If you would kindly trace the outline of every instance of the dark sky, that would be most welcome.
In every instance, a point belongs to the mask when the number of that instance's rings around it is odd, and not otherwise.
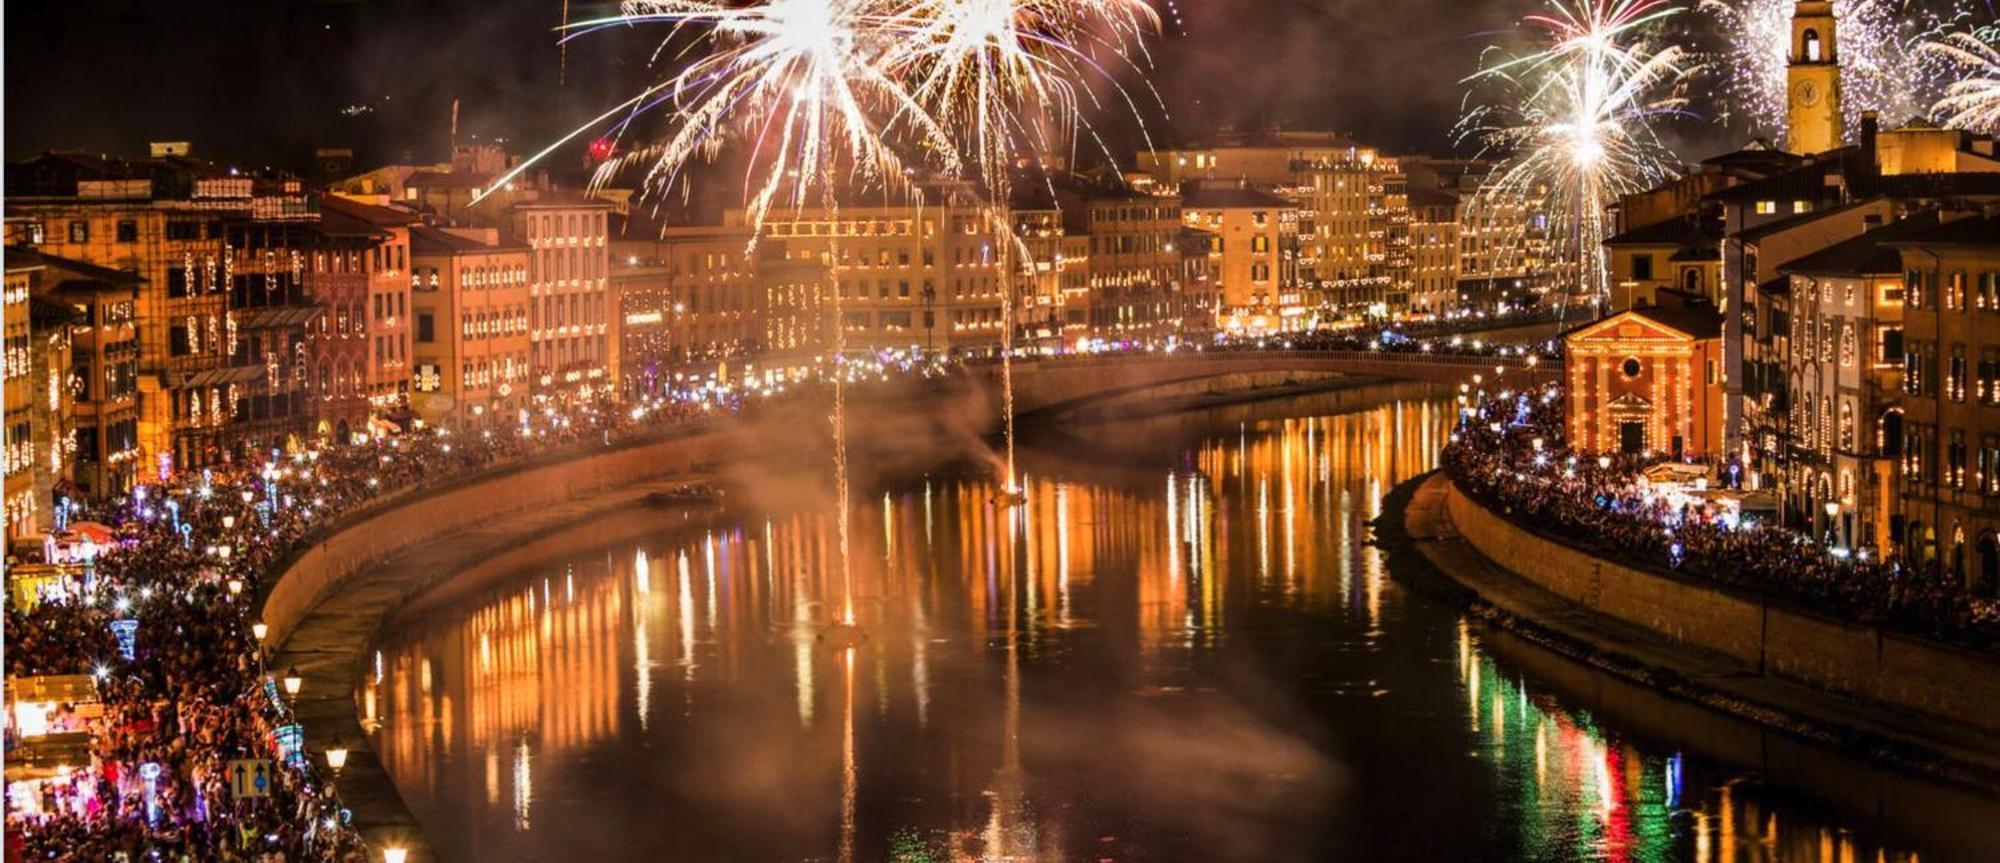
[[[461,130],[524,142],[545,139],[615,98],[642,75],[650,42],[640,34],[597,35],[571,45],[563,87],[551,28],[561,19],[561,0],[237,0],[215,3],[120,0],[10,0],[5,4],[6,147],[9,160],[53,147],[140,154],[149,140],[192,140],[198,153],[244,163],[299,164],[315,145],[354,145],[365,162],[404,157],[434,158],[445,140],[450,100],[462,99]],[[1154,77],[1171,110],[1147,118],[1152,130],[1199,129],[1216,123],[1281,121],[1296,126],[1331,124],[1397,149],[1444,147],[1459,95],[1454,83],[1476,64],[1477,33],[1506,25],[1527,0],[1177,0],[1189,34],[1156,44]],[[610,8],[575,0],[572,18]],[[349,105],[371,109],[357,117],[342,114]]]
[[[244,164],[302,165],[314,146],[352,146],[364,166],[392,159],[436,159],[445,147],[450,100],[461,99],[464,134],[508,138],[527,151],[621,98],[648,75],[645,64],[658,31],[621,31],[572,42],[563,74],[552,31],[562,15],[562,0],[237,0],[207,3],[164,0],[7,0],[5,12],[5,142],[8,160],[53,147],[139,155],[149,140],[191,140],[198,154]],[[1152,78],[1168,104],[1164,112],[1149,104],[1148,127],[1160,143],[1229,123],[1334,128],[1399,152],[1446,152],[1464,91],[1458,82],[1477,68],[1480,49],[1539,0],[1174,0],[1186,30],[1154,45]],[[612,4],[573,0],[572,19],[605,13]]]

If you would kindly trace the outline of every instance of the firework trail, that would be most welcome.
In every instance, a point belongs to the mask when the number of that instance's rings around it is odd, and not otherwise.
[[[2000,26],[1989,26],[1970,31],[1953,33],[1925,45],[1926,52],[1962,71],[1965,76],[1947,84],[1942,98],[1933,106],[1932,114],[1951,127],[1989,134],[2000,134]]]
[[[802,211],[816,191],[837,226],[839,190],[851,186],[903,186],[913,171],[904,154],[923,153],[926,166],[956,177],[972,166],[988,197],[988,221],[996,226],[1007,305],[1001,355],[1008,454],[1006,489],[1014,492],[1011,362],[1014,309],[1012,290],[1014,233],[1006,212],[1008,158],[1023,140],[1046,145],[1048,133],[1071,134],[1080,127],[1079,94],[1095,97],[1084,78],[1112,74],[1095,60],[1096,48],[1110,48],[1126,63],[1144,23],[1158,24],[1144,0],[770,0],[748,5],[710,0],[627,0],[616,15],[565,25],[564,41],[610,27],[663,26],[667,31],[654,58],[671,57],[679,70],[561,138],[487,187],[503,189],[512,177],[583,135],[608,124],[606,155],[592,181],[597,188],[635,168],[644,168],[644,194],[658,199],[686,186],[686,171],[696,159],[712,159],[733,141],[745,148],[744,207],[753,242],[776,204]],[[853,624],[848,526],[849,484],[845,435],[845,338],[836,229],[828,258],[832,299],[834,407],[831,417],[842,581],[850,586],[842,623]],[[661,140],[619,152],[615,142],[656,111],[669,114],[668,131]]]
[[[1472,109],[1460,122],[1461,134],[1478,139],[1503,160],[1479,195],[1494,205],[1517,201],[1548,217],[1556,247],[1567,251],[1576,270],[1576,289],[1602,307],[1609,278],[1602,242],[1606,237],[1606,206],[1621,195],[1643,190],[1676,174],[1674,156],[1655,136],[1653,123],[1682,109],[1686,100],[1676,92],[1691,71],[1679,46],[1654,47],[1645,33],[1681,10],[1660,0],[1551,0],[1549,13],[1527,18],[1524,25],[1537,34],[1541,51],[1502,58],[1467,80],[1497,85],[1500,101]]]
[[[1130,99],[1089,50],[1093,46],[1105,48],[1130,65],[1132,51],[1143,49],[1143,35],[1160,24],[1151,6],[1139,0],[910,0],[895,18],[911,30],[888,60],[888,66],[909,79],[914,100],[926,109],[956,149],[956,158],[977,180],[985,200],[983,218],[997,240],[999,276],[1004,304],[1001,352],[1002,409],[1004,429],[1003,492],[1011,497],[1017,493],[1012,366],[1017,307],[1015,288],[1017,260],[1033,264],[1015,232],[1011,212],[1013,160],[1018,153],[1046,153],[1089,127],[1078,105],[1093,80],[1101,79],[1132,108]]]

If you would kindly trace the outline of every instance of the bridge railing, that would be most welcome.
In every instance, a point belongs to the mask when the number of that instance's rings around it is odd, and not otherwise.
[[[1199,351],[1177,351],[1169,353],[1122,353],[1030,359],[1022,362],[1023,366],[1076,368],[1126,366],[1138,363],[1177,363],[1206,360],[1281,360],[1328,362],[1362,362],[1457,367],[1474,370],[1496,366],[1512,370],[1561,366],[1561,358],[1540,357],[1531,365],[1528,357],[1415,352],[1336,349],[1223,349],[1207,348]]]

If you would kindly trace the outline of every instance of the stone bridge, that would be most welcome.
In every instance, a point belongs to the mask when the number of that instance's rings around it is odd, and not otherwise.
[[[1241,391],[1359,377],[1457,384],[1478,373],[1490,378],[1499,370],[1508,377],[1546,382],[1560,374],[1561,360],[1349,350],[1240,350],[1183,351],[1170,354],[1115,355],[1016,362],[1014,371],[1017,417],[1049,416],[1088,406],[1135,397],[1166,397],[1206,392]],[[997,364],[981,367],[988,380],[998,379]]]

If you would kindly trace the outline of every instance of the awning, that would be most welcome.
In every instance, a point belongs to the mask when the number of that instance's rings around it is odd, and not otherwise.
[[[224,385],[232,383],[243,383],[256,380],[266,375],[268,371],[261,365],[253,366],[236,366],[199,372],[189,376],[181,383],[181,387],[204,387]]]
[[[110,544],[115,538],[116,532],[110,526],[94,521],[78,521],[69,525],[69,533],[75,535],[79,540],[86,539],[100,545]]]
[[[93,760],[90,750],[90,735],[84,731],[48,735],[23,742],[6,753],[5,779],[10,782],[53,777],[61,774],[64,768],[77,769],[92,766]]]
[[[324,308],[317,305],[309,306],[287,306],[246,310],[238,314],[237,322],[240,329],[263,329],[300,326],[316,319],[324,313]]]
[[[73,704],[99,701],[95,679],[87,674],[65,675],[11,676],[6,679],[7,701],[52,702]]]

